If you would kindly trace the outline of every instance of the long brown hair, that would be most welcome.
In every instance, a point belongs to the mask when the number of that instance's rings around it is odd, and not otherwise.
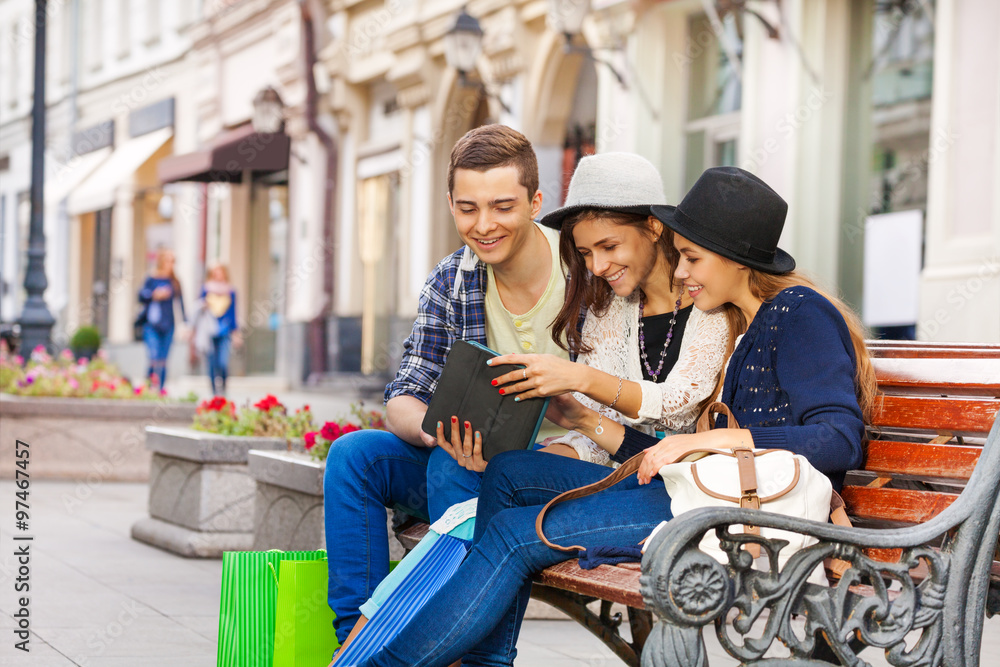
[[[853,309],[836,296],[819,287],[803,274],[794,271],[784,274],[774,275],[748,268],[748,281],[750,290],[754,297],[765,302],[772,301],[782,290],[796,286],[803,286],[814,290],[832,303],[843,317],[849,331],[856,358],[855,389],[864,420],[870,425],[875,408],[878,394],[876,373],[864,340],[867,336],[866,329]],[[745,331],[748,325],[743,317],[744,322],[740,331]]]
[[[168,248],[160,247],[157,251],[155,263],[155,274],[167,273],[165,277],[169,279],[173,288],[175,297],[183,298],[181,286],[180,282],[176,275],[172,266],[168,272],[163,269],[166,263],[166,259],[169,255],[176,263],[176,256],[174,252]]]
[[[655,244],[659,258],[667,263],[668,274],[672,281],[679,259],[679,254],[674,246],[672,230],[663,225],[662,233],[655,237],[648,215],[596,209],[587,209],[567,218],[562,224],[559,245],[561,261],[568,278],[564,304],[552,324],[551,333],[556,344],[575,355],[593,351],[582,339],[578,324],[580,314],[585,308],[598,317],[603,316],[611,302],[614,292],[606,280],[595,276],[587,269],[585,260],[576,247],[572,229],[581,222],[599,219],[608,222],[637,228]]]

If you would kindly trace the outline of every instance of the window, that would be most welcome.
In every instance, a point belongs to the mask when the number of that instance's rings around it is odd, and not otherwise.
[[[87,70],[92,72],[100,70],[103,65],[103,15],[102,0],[91,0],[85,5],[86,9],[83,22],[86,27],[83,35],[84,51],[83,55]]]
[[[7,65],[2,78],[6,83],[3,92],[7,107],[17,107],[19,88],[19,75],[22,65],[19,61],[19,43],[17,29],[17,23],[16,21],[10,25],[8,38],[5,40],[7,45]]]
[[[689,39],[693,46],[689,63],[686,138],[685,187],[690,187],[707,167],[736,164],[737,158],[742,86],[738,67],[730,60],[730,53],[738,60],[742,59],[741,16],[731,12],[723,19],[721,41],[706,15],[694,15],[689,21]]]
[[[147,45],[152,45],[157,43],[160,38],[161,23],[160,19],[161,5],[160,0],[146,0],[146,8],[144,42]]]
[[[132,31],[131,26],[131,0],[118,0],[118,41],[116,54],[119,59],[123,59],[127,57],[130,51]]]

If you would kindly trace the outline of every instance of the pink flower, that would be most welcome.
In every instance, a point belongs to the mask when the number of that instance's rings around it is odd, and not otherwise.
[[[316,444],[316,440],[317,432],[308,432],[303,435],[304,441],[304,446],[306,450],[311,450]]]
[[[60,357],[67,360],[73,360],[74,358],[73,354],[71,350],[67,348],[68,349],[63,349],[60,353]]]
[[[141,395],[144,389],[144,387],[142,386],[138,386],[134,388],[134,394],[137,395]]]
[[[69,378],[68,383],[70,387],[75,390],[79,388],[79,382],[74,378]]]

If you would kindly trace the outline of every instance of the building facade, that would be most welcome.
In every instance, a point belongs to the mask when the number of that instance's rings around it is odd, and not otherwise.
[[[75,105],[69,104],[72,58],[56,53],[50,62],[50,142],[56,147],[89,132],[89,151],[75,150],[79,167],[58,191],[66,202],[48,215],[50,303],[70,321],[87,321],[96,284],[110,276],[107,335],[110,341],[127,339],[134,289],[152,243],[170,244],[178,250],[179,272],[189,296],[196,291],[208,262],[229,263],[239,294],[239,317],[248,341],[238,371],[278,375],[292,382],[375,387],[396,368],[428,272],[460,244],[447,208],[446,168],[452,144],[466,131],[485,122],[503,122],[524,132],[537,148],[545,212],[559,205],[578,157],[589,152],[619,150],[641,153],[660,168],[669,200],[677,202],[705,167],[732,163],[758,174],[789,201],[789,216],[782,242],[804,271],[860,307],[865,277],[866,226],[874,213],[919,210],[921,222],[914,329],[920,339],[1000,342],[1000,28],[1000,6],[988,0],[882,3],[871,0],[789,0],[753,3],[753,13],[737,2],[592,0],[580,29],[563,26],[573,4],[528,0],[352,0],[130,3],[130,38],[120,37],[110,0],[80,0],[81,41],[103,33],[101,59],[82,48]],[[0,76],[0,144],[3,280],[0,319],[17,310],[18,244],[26,187],[31,85],[22,77]],[[463,7],[482,26],[482,48],[474,68],[461,74],[448,61],[446,39]],[[87,179],[129,145],[129,165],[146,156],[109,195]],[[257,132],[254,102],[265,88],[275,91],[283,106],[277,133]],[[12,35],[29,2],[0,1],[0,34]],[[8,66],[22,73],[31,49],[19,40],[5,44]],[[287,162],[270,162],[276,145],[264,137],[278,137]],[[153,6],[160,8],[159,38],[150,36]],[[113,120],[113,143],[99,137]],[[110,224],[110,252],[100,249]]]

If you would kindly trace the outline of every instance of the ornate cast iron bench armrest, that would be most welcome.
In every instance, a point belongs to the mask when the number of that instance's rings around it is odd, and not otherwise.
[[[709,508],[692,511],[671,521],[652,539],[642,563],[641,591],[646,604],[659,618],[645,649],[643,665],[706,665],[707,661],[700,628],[714,621],[721,644],[730,654],[750,665],[760,660],[775,639],[787,645],[798,664],[821,664],[811,660],[819,632],[843,664],[858,664],[851,643],[853,639],[886,650],[887,659],[894,665],[977,665],[985,602],[1000,520],[1000,422],[998,418],[967,487],[954,503],[926,523],[899,529],[847,528],[753,510]],[[753,525],[813,536],[820,542],[797,552],[779,569],[776,555],[786,541],[729,532],[728,526]],[[852,567],[835,587],[827,588],[807,583],[808,577],[830,556],[848,561]],[[703,536],[714,530],[730,560],[725,566],[697,548]],[[759,543],[769,558],[769,572],[753,570],[753,558],[739,547],[748,542]],[[902,548],[902,556],[896,564],[876,561],[865,555],[864,548]],[[742,636],[767,610],[764,633],[735,644],[726,626]],[[803,614],[807,627],[804,638],[791,631],[791,615]],[[849,591],[857,583],[871,584],[874,595],[862,597]],[[920,640],[907,651],[904,637],[913,630],[921,631]],[[927,577],[917,583],[911,572],[923,561],[927,567]],[[925,543],[945,534],[941,550],[928,548]],[[898,582],[899,591],[889,596],[890,582]]]

